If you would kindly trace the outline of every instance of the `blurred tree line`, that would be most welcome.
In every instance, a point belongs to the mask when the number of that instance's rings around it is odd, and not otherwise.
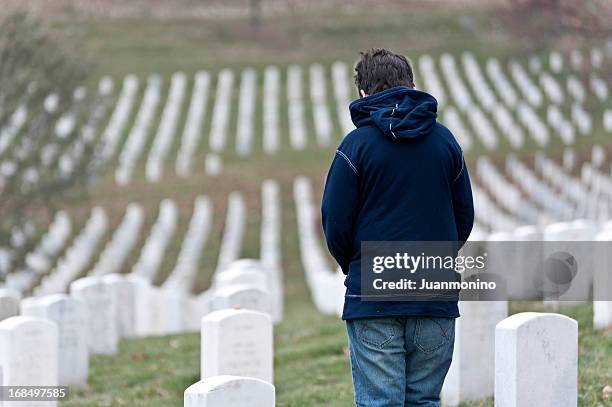
[[[507,17],[511,28],[515,33],[531,40],[536,43],[557,39],[568,39],[577,42],[592,39],[599,39],[609,37],[612,32],[612,1],[608,0],[508,0],[510,5],[510,12]]]
[[[88,79],[89,63],[84,63],[83,58],[70,52],[68,47],[54,39],[40,23],[24,15],[13,15],[0,22],[0,277],[10,269],[14,269],[24,253],[30,249],[36,230],[31,220],[33,213],[46,212],[50,215],[77,185],[85,185],[94,172],[93,159],[97,124],[103,115],[105,100],[99,93],[90,94],[84,85]]]

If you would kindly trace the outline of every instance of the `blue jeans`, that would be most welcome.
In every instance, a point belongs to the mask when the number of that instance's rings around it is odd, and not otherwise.
[[[355,395],[355,402],[357,407],[411,407],[415,406],[440,407],[440,391],[452,360],[455,326],[455,318],[411,317],[385,317],[347,320],[350,358]]]

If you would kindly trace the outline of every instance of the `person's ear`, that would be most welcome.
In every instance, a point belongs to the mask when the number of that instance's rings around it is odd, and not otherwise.
[[[360,89],[360,93],[361,97],[366,97],[369,95],[362,89]]]

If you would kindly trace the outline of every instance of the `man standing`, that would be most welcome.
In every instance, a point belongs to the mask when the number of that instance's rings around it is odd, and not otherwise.
[[[433,96],[415,89],[412,67],[406,57],[383,49],[373,49],[363,54],[355,69],[355,79],[361,98],[351,103],[350,112],[356,129],[346,136],[336,151],[327,179],[322,204],[322,220],[328,248],[346,275],[346,291],[343,317],[346,321],[356,405],[365,407],[440,406],[439,394],[452,359],[455,319],[459,315],[456,301],[369,301],[361,297],[361,243],[368,241],[428,241],[465,242],[471,232],[474,214],[470,181],[461,148],[449,130],[436,121],[437,102]]]

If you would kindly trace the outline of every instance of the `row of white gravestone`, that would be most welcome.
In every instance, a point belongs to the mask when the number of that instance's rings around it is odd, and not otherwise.
[[[468,119],[477,136],[487,149],[494,150],[498,144],[498,138],[494,127],[487,117],[477,106],[480,106],[491,114],[497,127],[508,140],[514,148],[521,148],[525,142],[521,127],[515,121],[507,107],[498,102],[493,92],[487,83],[474,56],[470,53],[463,53],[462,59],[469,83],[475,94],[478,104],[473,105],[466,87],[462,82],[454,84],[458,81],[462,81],[453,58],[450,54],[444,54],[441,58],[442,70],[450,81],[451,93],[457,105],[468,115]],[[494,79],[502,78],[499,90],[503,101],[509,100],[506,105],[513,110],[516,105],[516,93],[502,71],[498,61],[487,63],[490,76]],[[423,56],[422,70],[426,72],[426,88],[434,94],[444,92],[437,88],[437,79],[431,79],[436,78],[432,60],[429,56]],[[533,125],[533,116],[538,116],[532,111],[528,111],[518,117],[529,130],[530,134],[538,141],[542,139],[541,132],[543,125],[539,120]],[[460,117],[453,109],[450,113],[451,127],[454,131],[459,132],[462,140],[467,140],[467,151],[471,146],[471,137],[462,122]],[[472,106],[469,110],[466,106]],[[521,109],[525,112],[525,106]]]
[[[577,407],[578,325],[576,321],[563,315],[544,313],[522,313],[507,317],[507,302],[461,302],[460,306],[461,316],[456,322],[454,356],[442,390],[442,406],[457,406],[461,403],[494,397],[496,407],[548,406],[553,407]]]
[[[335,99],[338,119],[343,134],[348,134],[355,128],[350,115],[349,108],[349,104],[353,98],[349,85],[350,82],[349,77],[348,68],[344,62],[336,61],[331,65],[333,89]]]
[[[269,180],[262,184],[261,260],[245,259],[235,260],[240,250],[246,213],[242,196],[235,193],[228,202],[228,220],[224,234],[219,263],[214,275],[212,288],[200,296],[202,311],[206,314],[201,320],[201,380],[184,391],[184,405],[191,407],[224,407],[228,405],[239,407],[271,407],[275,405],[275,389],[273,383],[273,322],[278,322],[282,316],[282,285],[280,267],[280,193],[277,183]]]
[[[280,142],[279,137],[279,101],[280,71],[276,66],[267,66],[264,71],[263,96],[263,149],[265,153],[272,154],[278,151]]]
[[[517,115],[519,120],[527,130],[531,138],[541,147],[548,145],[550,138],[548,127],[546,125],[531,105],[520,100],[517,105]]]
[[[76,116],[79,107],[87,95],[86,87],[78,86],[73,93],[73,105],[65,112],[61,114],[55,123],[54,130],[56,138],[63,139],[69,136],[74,130],[76,126]]]
[[[494,93],[489,86],[480,68],[480,66],[473,54],[466,52],[464,52],[461,56],[462,63],[470,86],[478,101],[480,106],[489,113],[492,113],[493,109],[497,104],[497,99]]]
[[[115,172],[115,180],[120,185],[127,185],[131,180],[133,171],[147,142],[154,121],[161,95],[162,81],[160,75],[151,75],[148,79],[147,86],[137,115],[134,124],[129,133],[119,156],[118,165]]]
[[[569,222],[561,222],[549,224],[544,227],[532,226],[521,226],[507,232],[497,232],[486,235],[475,232],[469,239],[473,241],[487,241],[493,243],[487,245],[487,253],[490,254],[487,267],[500,270],[516,270],[508,281],[508,298],[523,298],[528,289],[533,288],[533,275],[528,274],[534,259],[545,258],[559,252],[570,252],[579,266],[578,270],[579,274],[568,290],[553,301],[545,299],[545,304],[556,307],[561,303],[567,305],[578,304],[593,300],[593,325],[595,329],[609,329],[612,325],[612,302],[610,296],[612,289],[612,281],[608,272],[610,257],[609,243],[612,239],[612,222],[596,224],[582,218]],[[503,255],[499,257],[504,264],[495,264],[495,250],[504,250]],[[530,241],[544,243],[531,245],[517,243]],[[507,250],[516,250],[509,254]]]
[[[586,97],[586,91],[581,81],[574,75],[569,74],[566,80],[566,89],[568,94],[575,100],[580,103],[583,103]]]
[[[445,77],[449,92],[459,110],[467,113],[474,104],[472,100],[469,92],[459,73],[459,71],[456,65],[454,57],[451,54],[445,53],[440,58],[440,62],[441,70]]]
[[[493,85],[496,89],[501,99],[509,109],[514,109],[517,105],[518,99],[519,99],[516,91],[506,75],[498,59],[494,58],[489,58],[486,63],[486,71]]]
[[[48,274],[43,277],[40,283],[34,290],[35,295],[42,295],[66,292],[69,283],[83,273],[95,254],[99,244],[107,229],[108,225],[108,219],[104,210],[100,207],[94,207],[88,220],[85,226],[67,249],[63,256],[59,259],[54,269]]]
[[[558,134],[562,141],[565,145],[569,145],[574,144],[575,140],[575,133],[574,128],[571,122],[566,118],[559,108],[555,105],[552,104],[547,107],[546,111],[546,115],[547,121],[550,127]]]
[[[300,254],[307,281],[313,301],[318,310],[325,314],[341,314],[344,301],[344,276],[340,270],[334,271],[330,266],[322,247],[320,237],[316,225],[317,219],[311,183],[306,177],[297,177],[294,182],[294,200],[296,208]]]
[[[257,92],[257,78],[256,71],[252,68],[248,68],[242,71],[240,89],[236,130],[236,153],[241,156],[246,156],[251,153],[253,146],[254,123]]]
[[[602,166],[605,159],[605,152],[597,148],[593,148],[595,166],[588,162],[583,163],[580,178],[575,178],[562,167],[541,153],[535,155],[535,168],[544,180],[557,190],[557,198],[574,207],[568,218],[586,217],[591,220],[599,222],[609,219],[610,215],[610,198],[612,198],[612,177],[595,168]]]
[[[548,139],[545,135],[547,130],[531,106],[539,107],[544,103],[544,93],[554,104],[561,104],[565,99],[562,88],[556,77],[538,69],[538,84],[532,80],[520,63],[514,60],[509,62],[511,77],[529,105],[518,100],[517,93],[503,71],[498,60],[493,58],[487,61],[486,71],[503,104],[498,102],[473,54],[466,52],[461,55],[463,67],[477,103],[474,102],[453,56],[447,53],[440,56],[440,64],[454,102],[462,112],[469,113],[468,118],[476,134],[488,149],[495,149],[497,142],[493,126],[483,112],[467,108],[479,105],[492,116],[497,126],[516,149],[523,145],[522,131],[508,110],[517,107],[519,120],[538,144],[546,145]],[[139,157],[148,137],[149,128],[161,93],[160,77],[152,75],[136,121],[123,149],[117,174],[117,182],[129,183],[134,164]],[[186,85],[185,75],[177,72],[173,77],[164,113],[147,162],[147,175],[152,181],[160,177],[171,136],[176,129]],[[196,77],[190,108],[181,145],[185,145],[176,161],[177,173],[188,175],[192,156],[198,141],[208,94],[208,74],[200,72]],[[210,134],[210,147],[213,152],[220,152],[226,145],[231,109],[231,98],[234,87],[234,73],[226,69],[219,73]],[[240,92],[236,148],[239,154],[247,155],[252,147],[254,105],[256,101],[256,73],[251,67],[243,71]],[[306,144],[306,134],[302,82],[302,68],[293,64],[287,71],[287,97],[289,101],[289,134],[292,147],[301,150]],[[278,151],[279,70],[273,66],[267,68],[264,77],[264,150],[270,153]],[[321,146],[328,146],[331,127],[326,99],[324,71],[319,64],[310,66],[310,81],[316,139]],[[130,76],[125,79],[123,89],[103,140],[107,156],[113,155],[130,114],[138,86],[137,78]],[[340,126],[345,134],[354,129],[347,107],[351,97],[346,64],[337,62],[332,65],[332,82]],[[425,88],[439,98],[441,107],[445,105],[445,91],[438,78],[432,58],[426,54],[418,60]],[[583,134],[589,133],[592,125],[591,116],[579,105],[573,104],[572,121]],[[550,122],[567,144],[574,141],[569,120],[554,121]],[[590,82],[592,91],[602,100],[607,99],[608,91],[606,82],[593,73]],[[584,88],[571,74],[567,80],[568,91],[579,104],[584,100]],[[560,115],[552,114],[551,120]]]
[[[209,140],[209,147],[212,152],[220,152],[225,147],[226,143],[231,108],[234,80],[234,75],[231,70],[225,69],[219,72],[218,76],[214,107],[213,107]]]
[[[467,112],[467,117],[470,124],[473,129],[476,136],[487,150],[495,150],[500,142],[496,131],[490,120],[488,118],[478,106],[472,106]]]
[[[57,166],[61,177],[65,179],[70,177],[79,167],[88,148],[94,146],[98,141],[99,128],[107,116],[107,112],[111,106],[112,99],[113,81],[107,77],[100,80],[97,95],[91,111],[86,121],[78,130],[78,135],[72,143],[65,148],[61,153],[57,162]],[[95,157],[92,165],[96,165],[101,161],[99,157]],[[74,109],[78,112],[83,108]],[[45,165],[49,167],[51,163]]]
[[[186,293],[190,292],[199,269],[199,261],[207,241],[212,222],[213,212],[211,200],[205,196],[199,196],[195,199],[193,212],[188,229],[184,237],[178,257],[175,266],[166,280],[163,284],[163,288],[176,290]]]
[[[266,180],[262,183],[261,196],[262,208],[260,232],[260,259],[261,265],[268,275],[268,286],[272,296],[272,318],[275,323],[283,319],[284,301],[282,269],[281,228],[282,224],[281,201],[280,189],[278,183],[272,180]]]
[[[592,73],[589,82],[591,91],[595,94],[598,99],[603,102],[607,100],[609,96],[609,89],[606,81],[594,73]]]
[[[571,107],[571,120],[576,126],[579,132],[583,135],[587,135],[592,131],[593,121],[589,112],[586,111],[583,106],[579,103],[573,103]]]
[[[132,75],[124,77],[122,89],[113,112],[111,116],[108,124],[101,137],[100,150],[99,154],[104,162],[113,158],[119,145],[132,112],[139,85],[138,78]]]
[[[433,58],[426,54],[419,57],[418,63],[419,74],[419,79],[423,84],[423,88],[429,93],[436,97],[438,102],[439,110],[441,110],[447,106],[447,102],[446,101],[447,97],[437,72]]]
[[[227,209],[223,234],[219,250],[216,269],[220,270],[224,269],[235,260],[239,258],[242,248],[242,244],[244,233],[246,227],[247,213],[246,204],[242,194],[237,191],[233,191],[228,197]]]
[[[150,149],[145,168],[145,176],[148,181],[153,182],[158,181],[163,174],[164,162],[172,145],[173,140],[178,127],[187,86],[187,76],[181,72],[177,72],[172,75],[169,92],[164,109],[162,113],[158,128]]]
[[[165,252],[175,233],[179,214],[178,208],[175,202],[169,199],[163,199],[160,204],[158,216],[147,237],[142,249],[139,257],[132,269],[132,274],[141,276],[149,282],[153,281],[160,267],[164,257]]]
[[[528,201],[523,199],[521,192],[518,187],[509,181],[503,176],[486,156],[480,156],[476,163],[476,172],[480,180],[482,186],[486,188],[502,207],[521,221],[527,223],[537,223],[540,215],[538,208]]]
[[[58,211],[55,215],[47,231],[43,236],[37,246],[29,253],[25,256],[25,266],[23,269],[14,271],[6,275],[5,285],[8,287],[20,292],[24,292],[32,287],[38,275],[43,275],[48,272],[51,268],[55,259],[65,246],[71,234],[72,226],[70,218],[65,211]]]
[[[578,207],[582,207],[586,205],[586,198],[589,193],[587,184],[576,179],[567,174],[564,168],[553,160],[542,154],[536,154],[534,162],[535,168],[544,180],[549,183],[558,190],[563,199],[574,202]]]
[[[325,71],[322,65],[314,63],[310,67],[309,75],[310,93],[312,105],[314,127],[317,143],[321,147],[327,147],[331,145],[333,129],[329,109],[327,103],[327,97]]]
[[[303,150],[306,146],[306,134],[303,99],[303,81],[302,68],[297,65],[290,65],[287,70],[287,90],[288,112],[289,138],[291,147],[296,150]]]
[[[552,75],[547,72],[541,72],[539,76],[539,86],[543,89],[544,93],[550,101],[554,104],[558,105],[563,104],[565,99],[562,87],[560,85],[556,79]]]
[[[224,309],[212,312],[202,318],[201,325],[201,380],[184,391],[184,405],[194,407],[223,407],[229,405],[237,407],[271,407],[275,405],[275,389],[273,383],[273,335],[272,320],[269,314],[249,309],[248,305],[242,309]],[[225,270],[220,276],[230,272]],[[221,279],[215,284],[220,284]]]
[[[465,153],[469,152],[472,148],[473,144],[473,137],[470,132],[466,127],[463,122],[459,114],[456,109],[452,106],[447,106],[442,112],[442,120],[453,132],[453,134],[460,145],[462,149]]]
[[[515,122],[509,111],[501,104],[497,102],[495,96],[487,84],[473,55],[465,52],[462,57],[468,80],[476,96],[479,106],[490,112],[497,126],[508,139],[513,148],[522,148],[524,138],[520,127]],[[580,104],[585,96],[580,94],[581,84],[573,80],[571,88],[578,93],[577,102],[572,105],[571,121],[564,118],[560,110],[554,105],[548,107],[548,122],[567,145],[574,142],[574,123],[582,134],[588,134],[592,127],[592,120],[590,114],[585,111]],[[476,133],[487,148],[494,149],[497,144],[494,129],[490,126],[486,117],[477,111],[468,116]],[[534,139],[541,145],[545,145],[548,139],[542,135],[543,123],[538,119],[534,122],[538,115],[525,105],[520,105],[519,117]],[[511,100],[506,104],[511,108],[516,107],[516,94],[503,73],[498,63],[488,63],[490,76],[495,79],[501,79],[502,85],[499,90],[503,100]],[[553,103],[562,104],[564,100],[563,90],[555,78],[544,72],[540,75],[540,83],[548,96]],[[452,78],[460,80],[455,65],[451,56],[446,54],[440,59],[443,66],[443,71]],[[516,81],[536,88],[517,62],[511,62],[510,65]],[[469,99],[464,93],[463,86],[454,86],[453,93],[458,104],[468,106]],[[541,97],[537,91],[527,91],[526,98],[532,99],[532,103],[539,106]],[[570,83],[568,78],[568,88]]]
[[[70,296],[63,294],[24,299],[21,304],[22,317],[12,316],[0,323],[0,364],[3,368],[6,385],[78,385],[87,383],[89,354],[111,354],[117,352],[118,338],[171,332],[172,324],[181,324],[183,319],[194,318],[190,308],[173,308],[168,298],[160,295],[161,290],[153,288],[145,281],[132,276],[111,274],[103,277],[87,277],[74,281],[70,288]],[[0,310],[16,314],[19,301],[15,293],[0,293]],[[189,301],[189,296],[176,296],[180,300]],[[155,311],[165,313],[155,316]],[[196,319],[202,316],[195,314]]]
[[[558,196],[552,188],[534,174],[532,170],[524,163],[514,157],[508,157],[506,161],[507,175],[522,188],[529,198],[535,203],[539,205],[556,217],[562,219],[569,219],[574,217],[574,206],[567,201]]]
[[[228,207],[224,231],[212,287],[199,296],[203,308],[207,311],[233,307],[247,308],[264,312],[270,314],[275,323],[282,319],[283,307],[280,236],[281,219],[279,186],[275,181],[267,180],[262,185],[261,247],[259,260],[247,259],[238,260],[241,250],[244,231],[246,224],[246,206],[241,193],[233,192],[228,199]]]
[[[581,216],[582,212],[575,202],[570,202],[566,196],[560,195],[544,182],[537,177],[526,165],[510,156],[507,161],[509,179],[521,186],[528,199],[522,196],[517,199],[506,200],[500,205],[509,210],[517,221],[525,223],[545,223],[550,221],[576,218]],[[506,181],[504,177],[500,174],[490,165],[480,165],[477,167],[479,176],[483,178],[483,183],[491,193],[498,201],[512,197],[511,192],[514,187]],[[495,207],[480,208],[484,211],[476,215],[487,222],[497,222],[496,218],[499,214]],[[505,228],[494,227],[493,230],[509,230],[514,226],[510,225]],[[533,202],[544,208],[541,210],[535,208],[529,201]],[[509,185],[509,189],[505,192],[500,191],[500,188]],[[488,198],[479,193],[480,198],[488,200]],[[476,203],[482,207],[484,203]],[[479,162],[484,163],[484,159]]]
[[[539,108],[543,102],[543,96],[538,86],[534,83],[520,63],[516,61],[510,61],[509,66],[510,74],[524,98],[532,107]]]
[[[475,210],[475,223],[485,225],[492,230],[510,230],[519,226],[518,220],[513,216],[508,214],[495,203],[484,190],[477,185],[475,183],[472,187],[472,191]]]
[[[513,148],[515,149],[519,149],[523,147],[525,141],[525,137],[522,129],[516,121],[510,111],[501,103],[496,103],[493,108],[492,116],[497,126]]]
[[[226,220],[216,270],[213,276],[213,283],[210,289],[202,293],[193,301],[192,306],[196,315],[201,316],[213,311],[229,308],[241,308],[259,311],[271,315],[273,322],[281,322],[283,311],[283,301],[282,278],[280,259],[280,230],[281,222],[279,186],[275,181],[267,180],[262,185],[261,255],[260,260],[248,259],[238,259],[242,248],[242,242],[246,221],[246,205],[240,192],[234,192],[229,196]],[[200,319],[192,318],[192,322]]]
[[[127,207],[122,221],[114,231],[111,239],[106,245],[102,251],[97,262],[89,274],[94,275],[98,275],[121,272],[124,263],[139,239],[142,226],[144,222],[144,210],[139,204],[131,203]]]
[[[193,164],[193,159],[200,140],[200,136],[207,106],[210,83],[210,74],[206,71],[198,71],[195,75],[192,95],[181,139],[176,161],[176,174],[184,177],[190,174]]]

